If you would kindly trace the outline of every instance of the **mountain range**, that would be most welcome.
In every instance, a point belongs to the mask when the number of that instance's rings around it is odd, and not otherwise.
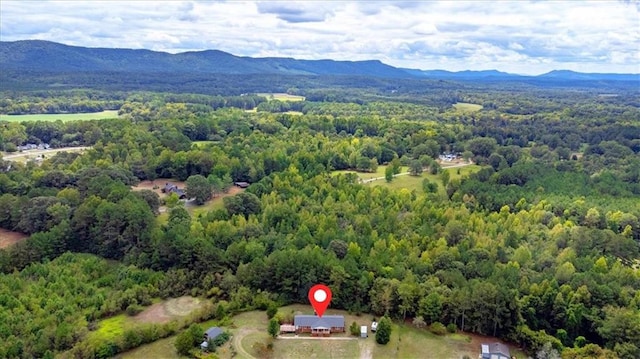
[[[378,60],[358,61],[308,60],[274,57],[257,58],[236,56],[219,50],[193,51],[174,54],[149,50],[81,47],[40,40],[24,40],[11,42],[0,42],[0,70],[23,72],[62,73],[82,72],[87,73],[124,72],[149,73],[214,74],[245,75],[256,74],[283,75],[344,75],[389,78],[418,78],[452,80],[473,80],[494,81],[509,80],[582,81],[634,81],[640,83],[640,74],[622,74],[582,73],[565,70],[557,70],[537,76],[522,76],[493,70],[452,72],[443,70],[423,70],[399,68],[385,64]]]

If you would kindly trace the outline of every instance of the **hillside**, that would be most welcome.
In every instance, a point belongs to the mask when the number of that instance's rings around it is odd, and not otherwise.
[[[600,86],[602,81],[629,83],[636,86],[640,84],[640,74],[622,74],[582,73],[565,70],[556,70],[537,76],[523,76],[494,70],[453,72],[442,70],[428,70],[397,68],[383,63],[378,60],[357,61],[311,60],[277,57],[256,58],[236,56],[219,50],[193,51],[174,54],[142,49],[92,48],[73,46],[42,40],[24,40],[11,42],[0,42],[0,67],[5,72],[60,74],[113,73],[135,73],[139,76],[161,73],[165,74],[254,75],[343,75],[397,79],[428,79],[482,82],[508,81],[522,82],[540,85],[573,84],[577,83],[586,84],[593,82]]]
[[[198,51],[173,54],[148,50],[93,48],[70,46],[53,42],[36,40],[0,42],[0,67],[6,70],[58,72],[109,72],[176,73],[237,74],[323,75],[358,75],[395,78],[411,76],[403,70],[393,67],[376,60],[370,61],[297,60],[290,58],[262,58],[240,57],[217,50]]]

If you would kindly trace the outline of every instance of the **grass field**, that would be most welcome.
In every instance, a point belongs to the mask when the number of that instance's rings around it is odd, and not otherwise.
[[[269,100],[290,101],[304,101],[306,97],[302,96],[292,95],[285,93],[259,93],[256,95],[265,97]]]
[[[438,185],[438,193],[444,196],[445,192],[440,175],[434,175],[424,172],[419,176],[413,176],[405,174],[394,176],[394,180],[389,183],[384,178],[384,173],[387,165],[380,165],[375,173],[359,172],[348,170],[333,171],[332,175],[351,173],[355,173],[361,180],[365,181],[379,178],[364,184],[371,186],[384,186],[388,188],[397,190],[402,189],[415,190],[419,194],[424,193],[422,186],[423,179],[426,179]],[[457,163],[452,162],[441,164],[443,171],[447,171],[450,175],[450,179],[462,178],[480,170],[482,166]],[[408,171],[408,167],[401,167],[401,173]]]
[[[480,343],[497,341],[496,338],[480,336],[464,333],[459,333],[437,336],[424,329],[417,328],[409,324],[394,322],[390,343],[381,346],[375,342],[375,334],[371,333],[366,339],[351,337],[348,333],[332,335],[332,339],[313,339],[303,335],[296,337],[292,334],[285,335],[288,339],[277,338],[273,343],[272,358],[303,358],[307,359],[352,358],[388,358],[392,359],[417,358],[461,358],[465,355],[476,359],[480,349]],[[239,358],[244,359],[261,358],[258,346],[265,345],[270,339],[266,332],[268,323],[267,317],[264,311],[252,311],[233,316],[231,325],[222,329],[232,332],[232,340],[215,353],[221,359]],[[173,345],[176,335],[139,347],[117,357],[122,359],[145,358],[180,358]],[[353,315],[341,310],[328,309],[326,314],[344,315],[346,328],[354,321],[359,325],[369,325],[374,317],[369,314]],[[280,308],[279,313],[311,314],[313,309],[308,305],[295,304]],[[512,354],[519,358],[526,358],[525,354],[511,346]],[[216,325],[216,320],[199,323],[203,329]]]
[[[106,111],[91,113],[58,114],[39,114],[17,115],[8,115],[0,114],[0,121],[20,122],[23,121],[53,121],[60,120],[64,122],[69,121],[98,120],[105,119],[118,118],[118,110],[108,110]]]
[[[483,107],[482,105],[475,104],[469,103],[459,102],[453,105],[453,106],[457,111],[468,112],[476,112],[484,108]]]
[[[387,165],[379,165],[376,172],[360,172],[352,170],[343,170],[333,171],[331,175],[337,175],[342,174],[353,173],[357,175],[360,179],[365,180],[382,177],[384,178]],[[406,171],[409,169],[406,167],[401,167],[401,173]]]

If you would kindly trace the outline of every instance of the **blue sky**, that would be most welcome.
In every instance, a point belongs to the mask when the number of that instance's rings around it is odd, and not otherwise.
[[[470,70],[496,69],[518,74],[538,74],[557,69],[567,69],[584,72],[615,72],[640,73],[640,4],[639,0],[568,1],[322,1],[66,1],[0,0],[0,40],[5,41],[39,39],[90,47],[142,48],[175,53],[195,50],[216,49],[243,56],[261,57],[272,56],[306,59],[364,60],[377,59],[394,66],[423,69]]]

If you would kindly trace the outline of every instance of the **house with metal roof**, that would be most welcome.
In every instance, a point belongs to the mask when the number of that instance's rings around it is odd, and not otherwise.
[[[497,343],[485,344],[481,344],[481,359],[511,359],[509,348],[505,345],[501,343]]]
[[[218,337],[219,335],[223,333],[222,329],[218,327],[210,327],[204,334],[204,340],[200,345],[202,350],[206,350],[207,349],[209,345],[209,341],[211,341]]]
[[[294,318],[294,325],[296,329],[296,333],[311,333],[312,336],[328,336],[332,333],[341,332],[345,332],[345,323],[344,316],[338,315],[326,315],[319,317],[316,315],[296,315]]]

